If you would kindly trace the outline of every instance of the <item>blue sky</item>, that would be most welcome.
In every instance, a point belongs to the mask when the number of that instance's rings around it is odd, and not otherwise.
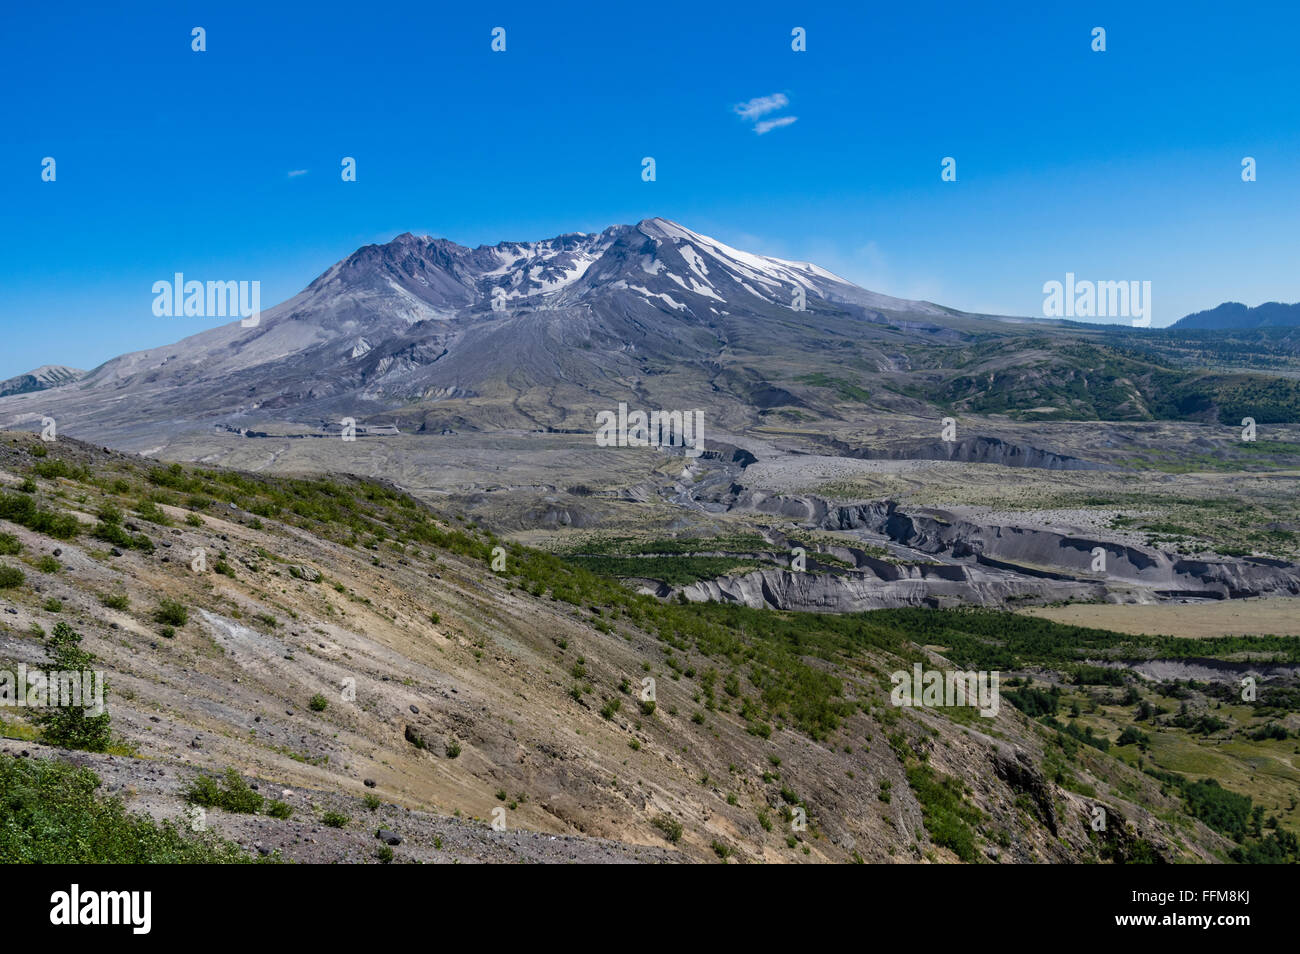
[[[47,362],[91,368],[109,357],[202,331],[212,320],[153,317],[151,284],[180,270],[193,279],[261,280],[264,308],[288,297],[356,247],[410,230],[474,244],[545,237],[662,215],[745,249],[818,263],[875,290],[981,311],[1041,315],[1043,283],[1072,271],[1083,280],[1151,280],[1156,326],[1223,301],[1300,300],[1300,59],[1293,54],[1300,17],[1296,4],[1145,3],[703,4],[532,4],[339,3],[321,0],[294,13],[264,2],[13,5],[0,41],[4,142],[0,149],[0,379]],[[736,104],[779,95],[787,105],[747,121]],[[358,182],[340,181],[341,157],[357,158]],[[1241,182],[1241,157],[1257,158],[1258,182]],[[957,182],[940,181],[942,157],[957,158]],[[807,29],[807,52],[790,51],[791,28]],[[193,26],[207,29],[207,52],[190,51]],[[641,157],[656,158],[657,182],[641,181]],[[1090,50],[1092,27],[1107,29],[1107,52]],[[42,157],[57,159],[57,181],[41,182]],[[506,28],[506,53],[489,50],[494,26]],[[798,119],[759,135],[758,120]]]

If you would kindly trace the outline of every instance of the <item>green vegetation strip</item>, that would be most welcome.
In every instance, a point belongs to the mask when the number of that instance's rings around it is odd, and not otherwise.
[[[214,836],[185,833],[171,821],[157,822],[147,816],[126,812],[120,799],[100,795],[101,780],[93,771],[60,762],[0,755],[0,863],[87,864],[186,864],[249,863],[255,860],[237,845]]]

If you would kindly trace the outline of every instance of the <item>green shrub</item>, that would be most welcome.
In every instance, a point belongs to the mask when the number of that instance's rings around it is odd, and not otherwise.
[[[293,808],[285,802],[278,800],[273,800],[268,804],[266,813],[272,817],[283,820],[287,820],[293,814]]]
[[[70,540],[76,537],[82,526],[76,518],[66,514],[56,514],[40,509],[31,498],[22,494],[12,494],[0,493],[0,519],[5,519],[39,533],[61,540]],[[33,484],[31,491],[36,489]]]
[[[906,773],[908,781],[921,806],[923,823],[934,843],[949,848],[963,861],[973,862],[978,859],[971,825],[979,820],[980,811],[964,801],[961,782],[953,778],[940,776],[928,766],[918,764],[907,768]]]
[[[1275,723],[1270,723],[1248,734],[1250,738],[1256,741],[1273,740],[1284,741],[1290,736],[1285,726]]]
[[[1151,737],[1132,726],[1125,728],[1115,743],[1120,747],[1132,744],[1136,744],[1145,749],[1150,743],[1150,738]]]
[[[350,823],[350,819],[347,815],[334,811],[327,811],[322,815],[321,822],[328,827],[341,829],[346,827]]]
[[[159,603],[154,613],[155,622],[169,626],[182,627],[188,622],[188,610],[184,605],[175,600],[164,598]]]
[[[262,810],[264,798],[248,785],[234,768],[228,768],[224,776],[224,786],[214,777],[204,774],[198,775],[187,791],[185,797],[190,803],[206,807],[217,807],[233,813],[255,814]]]
[[[118,594],[99,594],[99,601],[106,607],[119,610],[126,610],[129,606],[130,601],[128,595],[123,592]]]
[[[143,519],[149,522],[169,527],[172,523],[171,519],[167,516],[155,502],[151,500],[144,500],[135,510],[136,514]]]
[[[323,694],[317,693],[310,698],[309,706],[312,711],[319,712],[325,711],[328,706],[328,700]]]
[[[249,863],[255,860],[236,845],[209,835],[194,835],[169,822],[156,822],[147,815],[127,813],[120,799],[100,795],[101,779],[91,770],[56,761],[13,757],[0,753],[0,805],[5,806],[0,827],[0,864],[106,864]]]
[[[131,535],[121,526],[122,512],[111,503],[106,502],[96,511],[100,521],[91,533],[95,538],[122,548],[133,548],[151,552],[154,545],[148,536],[141,534]]]
[[[31,467],[31,472],[37,476],[47,479],[68,478],[68,479],[85,480],[89,479],[90,473],[85,467],[69,465],[64,459],[55,459],[39,462]]]
[[[97,539],[121,548],[132,548],[134,541],[130,534],[117,523],[105,522],[101,521],[91,533]]]
[[[0,589],[4,589],[16,587],[22,585],[25,581],[25,574],[17,568],[6,565],[0,565]]]
[[[22,546],[19,540],[14,535],[7,533],[0,533],[0,555],[16,555],[21,552]]]
[[[669,842],[675,844],[679,842],[683,833],[683,828],[681,824],[670,816],[665,814],[659,814],[652,821],[652,825],[661,832]]]

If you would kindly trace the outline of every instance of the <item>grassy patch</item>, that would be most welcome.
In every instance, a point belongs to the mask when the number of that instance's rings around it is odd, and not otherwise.
[[[55,761],[17,758],[0,754],[0,804],[6,809],[0,816],[0,863],[85,864],[180,864],[249,863],[254,860],[237,845],[209,836],[184,833],[174,824],[127,812],[119,799],[99,795],[101,780],[90,770]]]

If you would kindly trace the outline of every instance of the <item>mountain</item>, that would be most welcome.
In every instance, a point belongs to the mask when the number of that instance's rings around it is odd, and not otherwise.
[[[83,370],[57,365],[44,365],[34,370],[0,382],[0,397],[44,390],[76,382],[87,374]]]
[[[77,398],[52,407],[71,423],[99,428],[220,423],[250,426],[265,420],[309,421],[401,411],[408,426],[427,430],[451,421],[461,426],[564,427],[576,414],[589,426],[587,408],[629,398],[728,403],[739,417],[756,405],[801,402],[770,382],[769,361],[819,368],[827,350],[854,348],[854,359],[873,369],[898,365],[898,344],[919,339],[956,343],[970,337],[956,328],[971,317],[935,304],[899,299],[865,290],[813,264],[791,262],[741,251],[657,217],[593,234],[574,233],[539,242],[508,242],[471,249],[443,239],[404,234],[386,244],[365,246],[326,271],[297,296],[263,313],[256,328],[231,321],[168,346],[122,355],[86,374]],[[0,408],[0,423],[16,423],[6,412],[35,414],[36,401]],[[87,400],[94,393],[113,396],[107,401]]]
[[[1251,329],[1266,327],[1287,327],[1300,326],[1300,303],[1288,304],[1277,302],[1267,302],[1252,308],[1238,302],[1225,302],[1215,308],[1191,314],[1180,319],[1169,327],[1182,331],[1190,330]]]
[[[229,429],[240,433],[312,429],[346,417],[419,433],[478,431],[592,431],[595,413],[618,405],[670,409],[706,408],[714,431],[745,433],[772,424],[831,428],[869,412],[935,421],[948,414],[1003,414],[1020,420],[1240,420],[1243,402],[1257,421],[1293,421],[1300,406],[1300,382],[1209,375],[1202,364],[1176,367],[1150,352],[1135,354],[1129,331],[977,314],[868,291],[816,265],[748,253],[659,217],[595,232],[469,248],[444,239],[405,233],[385,244],[365,246],[330,268],[294,297],[262,313],[255,328],[232,320],[169,345],[115,357],[78,380],[78,386],[0,396],[0,427],[28,427],[50,414],[73,434],[121,447],[155,450],[179,435]]]

